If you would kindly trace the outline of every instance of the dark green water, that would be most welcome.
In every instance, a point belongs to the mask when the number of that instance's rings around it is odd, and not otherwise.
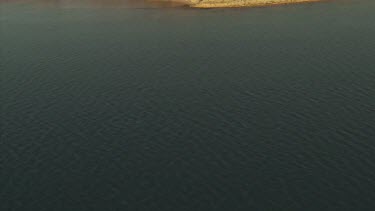
[[[375,4],[373,0],[337,1],[332,2],[268,8],[196,10],[177,8],[152,8],[82,4],[64,4],[58,0],[53,4],[14,2],[0,3],[1,93],[0,193],[0,210],[33,211],[138,210],[142,211],[279,210],[375,210]]]

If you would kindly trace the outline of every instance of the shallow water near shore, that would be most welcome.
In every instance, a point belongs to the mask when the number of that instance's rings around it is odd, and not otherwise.
[[[373,210],[375,193],[375,4],[372,0],[338,1],[264,8],[222,9],[203,10],[124,3],[120,1],[33,1],[0,2],[1,91],[0,190],[0,210],[70,210],[74,211],[93,210],[188,210]]]

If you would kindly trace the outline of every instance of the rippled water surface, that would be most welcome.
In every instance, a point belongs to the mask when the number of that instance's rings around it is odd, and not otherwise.
[[[0,192],[0,210],[32,211],[139,210],[143,211],[246,210],[375,210],[375,4],[373,0],[339,0],[322,3],[266,8],[201,10],[181,8],[163,8],[153,5],[125,4],[121,1],[0,1],[1,91]]]

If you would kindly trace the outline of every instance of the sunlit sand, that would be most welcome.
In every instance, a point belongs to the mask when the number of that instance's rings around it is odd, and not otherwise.
[[[176,4],[180,5],[184,5],[195,8],[216,8],[237,7],[250,7],[269,6],[276,5],[301,3],[314,2],[321,1],[319,0],[149,0],[150,3],[161,2],[167,2]]]

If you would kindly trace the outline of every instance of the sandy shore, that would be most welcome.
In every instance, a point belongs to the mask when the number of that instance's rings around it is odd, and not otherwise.
[[[205,1],[203,0],[201,3],[190,5],[191,7],[200,8],[215,8],[236,7],[250,7],[269,6],[276,5],[289,4],[296,3],[313,2],[320,1],[318,0],[226,0],[219,2],[215,2],[215,0]]]
[[[289,4],[300,3],[313,2],[322,1],[320,0],[150,0],[152,1],[173,2],[186,5],[190,7],[197,8],[224,8],[245,7],[252,7],[269,6],[276,5]]]

